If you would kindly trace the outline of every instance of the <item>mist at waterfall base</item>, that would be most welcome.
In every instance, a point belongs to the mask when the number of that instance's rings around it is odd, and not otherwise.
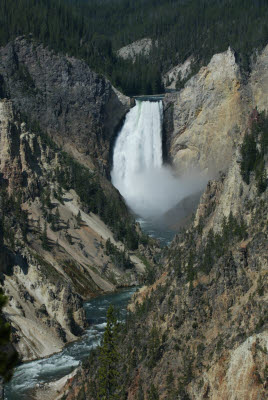
[[[192,173],[181,177],[176,177],[171,168],[163,164],[162,147],[162,129],[163,109],[162,102],[136,101],[136,105],[128,113],[123,127],[117,138],[114,149],[113,160],[113,169],[111,173],[112,181],[113,185],[117,188],[135,214],[146,220],[157,222],[162,221],[165,213],[174,207],[183,199],[201,190],[206,181],[196,173]]]

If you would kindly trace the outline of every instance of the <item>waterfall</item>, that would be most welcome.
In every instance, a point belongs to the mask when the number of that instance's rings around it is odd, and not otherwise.
[[[184,198],[200,190],[206,183],[206,178],[198,173],[193,171],[189,172],[183,171],[180,177],[174,176],[174,172],[170,167],[163,165],[162,150],[162,128],[163,110],[162,101],[155,102],[145,101],[136,101],[136,105],[128,113],[123,127],[120,132],[115,143],[113,158],[113,170],[111,171],[112,183],[119,191],[124,198],[129,207],[138,215],[144,218],[150,218],[157,219],[179,203]]]
[[[162,102],[136,101],[136,106],[129,111],[124,126],[120,133],[115,145],[113,160],[113,170],[112,175],[114,179],[114,183],[118,184],[121,189],[123,189],[122,185],[126,185],[126,189],[129,189],[128,186],[129,179],[135,175],[140,174],[152,168],[161,168],[162,164],[162,119],[163,111]]]
[[[171,170],[163,166],[162,149],[162,129],[163,109],[162,102],[136,101],[136,105],[128,113],[123,127],[115,143],[113,158],[113,169],[111,173],[112,181],[113,185],[117,188],[125,199],[127,203],[134,212],[143,217],[155,217],[161,215],[176,204],[180,199],[180,191],[178,187],[178,180],[172,174]]]

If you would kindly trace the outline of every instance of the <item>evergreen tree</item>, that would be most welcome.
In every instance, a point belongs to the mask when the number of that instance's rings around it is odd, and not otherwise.
[[[37,224],[37,233],[40,233],[41,231],[40,217],[38,217]]]
[[[4,219],[1,215],[0,218],[0,250],[3,245],[4,241]]]
[[[80,210],[79,209],[77,216],[76,215],[76,220],[78,228],[81,226],[82,221],[81,214]]]
[[[43,249],[48,250],[49,248],[49,246],[47,234],[47,223],[45,220],[45,222],[41,238],[42,245]]]
[[[119,355],[117,347],[118,333],[118,324],[116,316],[114,307],[110,305],[107,312],[107,325],[104,334],[102,344],[100,348],[99,359],[100,365],[97,376],[97,400],[119,400],[119,385],[118,378],[119,374],[118,371]]]
[[[260,195],[266,190],[268,182],[267,181],[265,162],[267,152],[268,144],[268,118],[265,113],[258,114],[256,110],[253,111],[255,118],[252,124],[251,132],[245,135],[241,149],[241,154],[242,158],[240,166],[241,170],[241,174],[244,181],[248,184],[250,183],[250,176],[252,172],[255,172],[256,185],[258,190],[258,194]]]
[[[241,148],[242,161],[241,164],[241,174],[243,178],[244,181],[248,184],[249,184],[250,178],[250,173],[254,168],[254,166],[256,162],[258,153],[255,139],[253,135],[254,134],[246,134]]]
[[[264,192],[266,190],[267,184],[266,172],[264,159],[262,159],[259,163],[259,165],[257,166],[255,174],[257,183],[258,193],[260,194]]]
[[[55,214],[55,229],[58,230],[59,230],[60,224],[60,216],[59,209],[57,206]]]

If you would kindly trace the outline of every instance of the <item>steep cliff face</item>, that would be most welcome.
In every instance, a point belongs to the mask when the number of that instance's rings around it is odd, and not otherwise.
[[[23,38],[19,38],[0,50],[0,71],[2,91],[12,100],[15,108],[29,117],[31,121],[38,121],[41,128],[66,150],[91,167],[95,164],[103,171],[107,166],[109,155],[109,143],[117,126],[129,108],[129,99],[115,91],[109,82],[103,77],[95,73],[82,61],[67,56],[57,55],[41,45]]]
[[[0,176],[1,180],[0,193],[1,211],[0,209],[1,263],[0,270],[2,286],[9,299],[5,312],[7,318],[12,324],[15,345],[21,357],[25,360],[47,355],[60,350],[65,343],[76,339],[83,331],[85,324],[83,301],[95,294],[114,290],[117,286],[137,284],[145,271],[145,267],[133,252],[126,253],[123,244],[115,238],[110,228],[84,205],[76,192],[72,187],[73,175],[78,166],[47,138],[28,129],[21,116],[15,112],[11,100],[1,100],[0,105]],[[87,173],[88,182],[82,182],[103,196],[99,185],[93,176]],[[108,238],[113,245],[113,253],[108,253],[105,247]],[[122,202],[122,209],[124,220],[128,218]],[[84,174],[86,170],[80,167],[79,174]],[[130,261],[126,259],[126,254],[130,256]],[[66,187],[67,180],[71,186]],[[114,198],[111,192],[109,199]],[[107,200],[102,196],[102,202]]]
[[[192,169],[201,171],[211,177],[216,176],[219,170],[226,170],[230,163],[236,147],[241,140],[241,133],[245,130],[248,117],[252,109],[256,107],[261,110],[267,110],[267,103],[266,96],[268,80],[267,73],[267,46],[257,58],[249,80],[241,76],[240,69],[236,61],[234,52],[229,48],[226,52],[213,56],[207,67],[203,67],[199,72],[186,83],[184,88],[177,93],[166,94],[164,101],[166,125],[170,127],[166,131],[167,148],[170,160],[180,174]]]

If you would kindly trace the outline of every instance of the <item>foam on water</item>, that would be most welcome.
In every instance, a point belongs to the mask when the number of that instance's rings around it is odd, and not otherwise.
[[[104,323],[98,324],[96,326],[97,329],[101,329],[105,328],[107,324],[106,323],[105,321]]]

